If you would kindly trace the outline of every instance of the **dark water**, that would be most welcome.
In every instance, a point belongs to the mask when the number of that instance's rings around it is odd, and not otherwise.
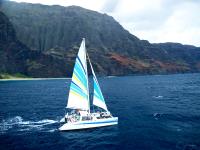
[[[64,149],[68,150],[73,149],[123,149],[146,150],[200,150],[200,74],[185,74],[183,75],[144,76],[100,78],[99,81],[106,99],[107,104],[109,109],[114,115],[119,117],[119,124],[115,126],[70,132],[61,133],[56,129],[60,126],[59,119],[63,117],[69,86],[70,79],[50,80],[26,81],[6,81],[0,82],[0,150],[19,149],[57,149],[61,150]]]

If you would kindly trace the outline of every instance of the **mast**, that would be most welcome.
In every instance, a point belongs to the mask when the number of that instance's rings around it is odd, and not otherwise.
[[[89,78],[87,68],[87,51],[85,45],[85,38],[83,38],[83,41],[85,50],[85,54],[86,66],[86,71],[87,81],[87,85],[88,91],[87,89],[88,94],[87,92],[88,100],[88,108],[89,108],[88,112],[90,113],[90,105],[89,92]]]

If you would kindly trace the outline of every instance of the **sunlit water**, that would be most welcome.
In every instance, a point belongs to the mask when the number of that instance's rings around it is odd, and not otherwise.
[[[124,149],[147,150],[200,150],[200,74],[184,74],[182,75],[141,76],[115,77],[100,78],[99,81],[109,109],[113,115],[119,117],[119,124],[115,126],[69,132],[60,132],[57,130],[60,125],[59,121],[63,116],[68,94],[70,79],[22,81],[4,81],[0,82],[0,150],[19,149],[57,149],[61,150],[64,149],[68,150],[73,149],[90,149],[94,150],[101,149]]]

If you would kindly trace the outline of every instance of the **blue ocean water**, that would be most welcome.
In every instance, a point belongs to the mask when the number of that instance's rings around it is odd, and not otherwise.
[[[64,149],[68,150],[77,149],[107,149],[111,150],[114,149],[155,150],[200,150],[200,74],[179,74],[177,75],[163,75],[141,76],[113,77],[98,78],[109,109],[113,115],[119,117],[119,124],[115,126],[69,132],[60,132],[57,130],[60,125],[59,121],[63,116],[68,94],[70,79],[43,80],[21,81],[4,81],[0,82],[0,150],[19,149],[46,149],[50,150],[57,149],[61,150]]]

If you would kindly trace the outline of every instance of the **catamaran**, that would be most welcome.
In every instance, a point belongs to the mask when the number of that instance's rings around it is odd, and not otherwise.
[[[60,122],[64,122],[64,123],[59,129],[60,131],[64,131],[82,129],[92,128],[99,127],[114,125],[118,124],[118,117],[113,117],[106,105],[105,100],[102,93],[97,79],[95,74],[89,57],[86,51],[85,43],[85,39],[83,38],[76,60],[73,72],[72,79],[69,92],[68,101],[66,108],[67,109],[69,110],[65,115],[63,119],[62,118]],[[89,83],[88,80],[87,61],[87,57],[89,62],[89,63],[93,77],[93,108],[94,106],[99,109],[97,110],[93,109],[92,111],[90,108]]]

